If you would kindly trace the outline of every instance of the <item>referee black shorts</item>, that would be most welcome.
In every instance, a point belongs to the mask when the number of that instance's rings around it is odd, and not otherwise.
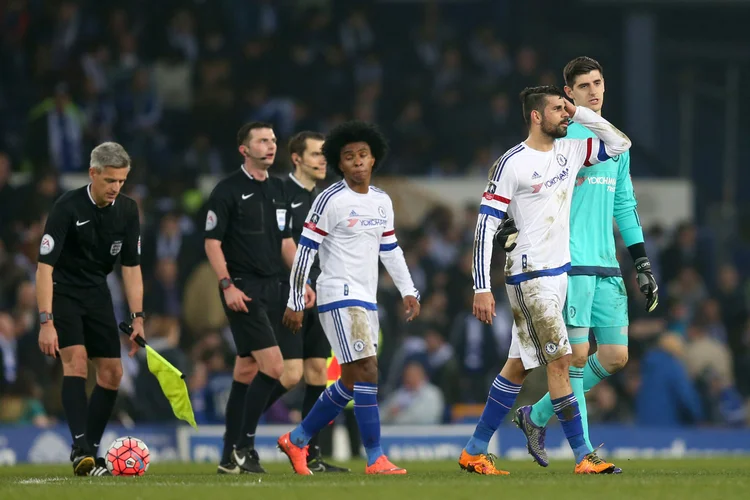
[[[254,351],[276,346],[277,342],[275,333],[281,321],[281,313],[279,305],[279,289],[277,277],[266,277],[239,275],[232,278],[235,286],[244,292],[252,301],[246,303],[248,313],[232,311],[226,304],[223,291],[220,290],[220,296],[233,336],[238,356],[247,358]]]
[[[85,346],[88,358],[120,358],[121,346],[118,328],[110,292],[106,285],[95,287],[67,287],[60,285],[54,285],[53,292],[53,307],[54,323],[58,336],[59,349],[76,345],[81,345]]]
[[[331,356],[331,346],[322,328],[316,307],[304,311],[302,328],[295,334],[280,323],[277,338],[284,359],[296,359],[327,358]],[[289,295],[289,283],[283,282],[280,286],[280,302],[285,310]]]

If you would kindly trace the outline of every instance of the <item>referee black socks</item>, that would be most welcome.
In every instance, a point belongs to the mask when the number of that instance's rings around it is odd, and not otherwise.
[[[265,409],[270,396],[279,380],[273,378],[262,372],[258,372],[257,376],[253,380],[249,386],[246,395],[244,403],[244,411],[241,429],[241,434],[236,445],[237,449],[248,448],[253,448],[256,429],[261,416]]]
[[[64,376],[62,387],[62,404],[64,411],[73,440],[73,446],[82,450],[86,453],[92,452],[86,439],[87,417],[87,412],[86,379],[82,377],[72,376]]]
[[[98,450],[103,433],[110,419],[116,402],[118,391],[104,388],[97,384],[92,392],[88,407],[87,428],[86,432],[88,441],[92,452],[95,457],[98,456]]]
[[[264,411],[266,411],[277,401],[285,394],[288,392],[288,389],[283,386],[279,380],[270,395]]]
[[[248,389],[248,385],[235,380],[233,381],[227,403],[225,415],[226,421],[224,440],[224,445],[222,455],[221,464],[228,464],[231,460],[233,450],[239,438],[241,430],[244,408],[244,404]]]

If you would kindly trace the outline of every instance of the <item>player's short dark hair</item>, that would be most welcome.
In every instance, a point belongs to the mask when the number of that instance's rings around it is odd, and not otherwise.
[[[548,86],[526,87],[520,94],[520,99],[522,103],[524,120],[528,126],[531,122],[530,115],[533,110],[543,113],[546,103],[546,99],[548,96],[565,98],[562,90],[555,86],[550,85]]]
[[[251,131],[257,129],[265,129],[263,128],[273,129],[273,125],[265,122],[253,121],[244,124],[239,130],[237,134],[237,145],[238,147],[244,144],[248,137]]]
[[[580,56],[567,63],[563,70],[563,75],[565,83],[568,87],[573,87],[578,76],[587,74],[593,71],[599,71],[603,78],[604,75],[603,69],[600,63],[594,59],[586,56]]]
[[[303,155],[306,149],[308,139],[324,141],[326,137],[322,133],[310,131],[301,131],[290,138],[288,145],[288,151],[290,156],[295,153],[301,156]]]
[[[328,165],[332,167],[337,173],[343,177],[343,173],[339,167],[340,155],[342,149],[348,144],[359,142],[364,142],[369,145],[371,152],[375,159],[375,163],[373,166],[373,172],[378,169],[386,157],[389,149],[387,141],[385,137],[376,125],[360,121],[348,121],[333,128],[324,139],[324,144],[322,150]]]

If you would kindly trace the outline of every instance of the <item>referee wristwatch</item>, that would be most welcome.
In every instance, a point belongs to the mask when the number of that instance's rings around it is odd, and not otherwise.
[[[48,312],[40,312],[39,314],[39,318],[40,324],[44,324],[50,321],[54,320],[53,314]]]
[[[226,277],[219,280],[219,284],[220,288],[222,291],[227,289],[234,285],[231,279],[227,277]]]
[[[130,319],[133,320],[137,318],[141,318],[145,320],[145,313],[143,312],[136,312],[130,314]]]

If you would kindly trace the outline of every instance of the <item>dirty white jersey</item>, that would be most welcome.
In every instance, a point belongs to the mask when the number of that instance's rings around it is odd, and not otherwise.
[[[419,298],[405,261],[403,252],[398,244],[394,228],[394,213],[391,199],[384,191],[371,186],[367,194],[353,192],[343,180],[334,184],[324,191],[315,199],[305,222],[290,277],[290,294],[287,306],[296,312],[304,309],[304,288],[314,257],[318,252],[321,271],[316,287],[318,311],[322,312],[351,307],[362,307],[367,310],[377,310],[378,257],[382,262],[403,296],[411,295]]]
[[[570,270],[570,227],[569,222],[572,197],[577,174],[580,169],[609,159],[628,150],[630,146],[630,140],[603,118],[587,108],[578,107],[573,119],[589,128],[598,137],[582,139],[562,139],[554,141],[552,150],[544,152],[530,148],[523,142],[507,151],[491,168],[488,184],[482,198],[475,234],[473,267],[474,289],[481,292],[490,290],[490,268],[494,236],[506,216],[514,219],[519,231],[516,248],[506,255],[505,280],[507,284],[518,284],[524,281],[544,276],[557,276]]]

